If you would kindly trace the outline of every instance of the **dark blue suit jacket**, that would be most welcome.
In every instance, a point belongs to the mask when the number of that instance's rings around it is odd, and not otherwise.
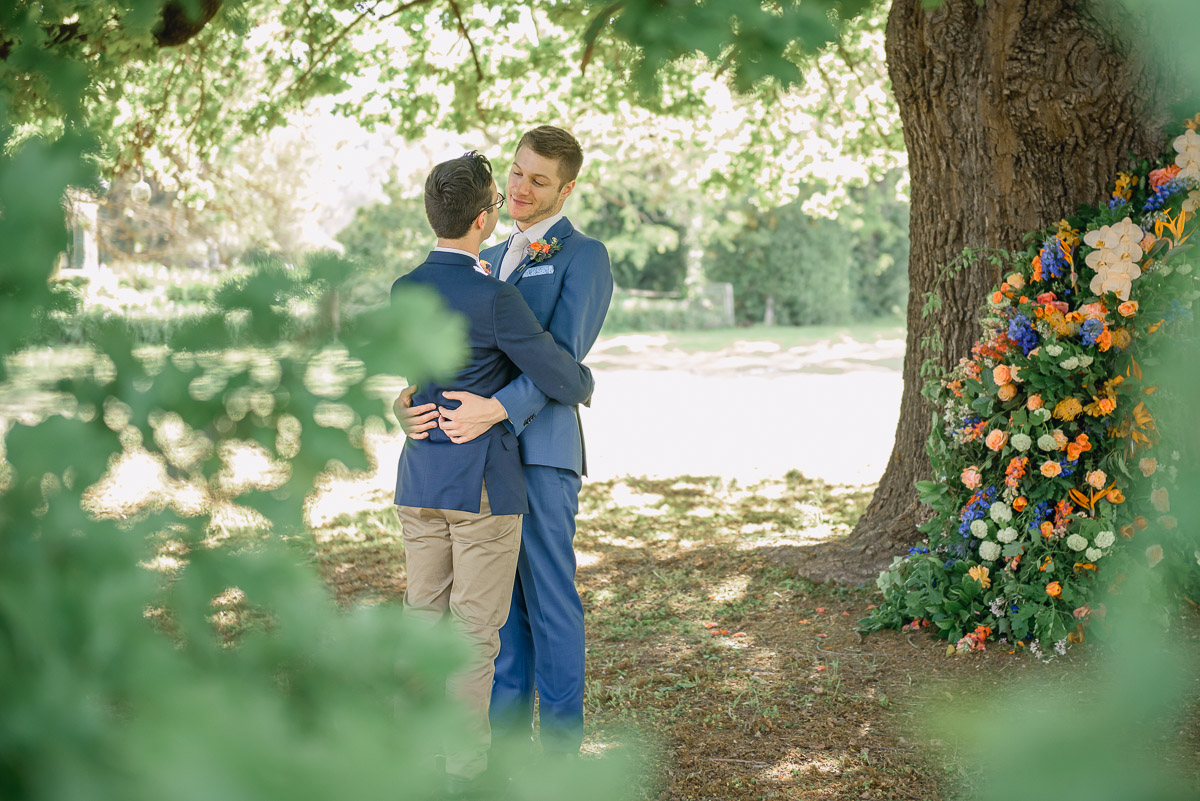
[[[554,338],[556,342],[581,362],[598,336],[613,295],[613,281],[608,253],[603,244],[575,230],[569,219],[564,217],[551,227],[544,239],[558,238],[562,249],[540,261],[524,258],[507,281],[518,288],[539,322]],[[571,470],[582,476],[586,471],[582,433],[576,407],[542,391],[531,376],[521,376],[494,395],[508,413],[512,430],[519,435],[522,459],[525,464],[550,466]],[[507,247],[506,241],[484,251],[481,256],[495,265],[501,264]]]
[[[468,323],[469,361],[450,384],[424,384],[412,399],[415,406],[431,402],[453,409],[457,404],[441,396],[446,390],[467,391],[487,398],[522,374],[544,394],[569,405],[585,401],[593,390],[592,375],[544,331],[516,288],[474,270],[474,259],[464,255],[434,251],[421,266],[396,281],[391,291],[407,285],[426,285],[437,291],[450,309],[463,315]],[[516,436],[503,424],[496,424],[487,432],[471,442],[454,445],[440,428],[430,429],[428,439],[406,440],[399,464],[395,501],[397,505],[479,512],[481,488],[485,480],[492,514],[523,514],[529,510]]]

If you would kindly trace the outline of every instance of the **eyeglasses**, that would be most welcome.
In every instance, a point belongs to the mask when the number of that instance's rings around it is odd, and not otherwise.
[[[488,212],[493,208],[499,209],[504,205],[506,198],[504,194],[498,192],[499,196],[498,200],[481,209],[480,213]]]

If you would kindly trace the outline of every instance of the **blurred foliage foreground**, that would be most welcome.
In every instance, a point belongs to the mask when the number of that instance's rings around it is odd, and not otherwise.
[[[281,542],[303,528],[303,499],[331,461],[353,468],[366,467],[360,444],[365,422],[385,409],[366,382],[381,371],[418,379],[452,367],[460,355],[462,334],[429,297],[411,293],[344,326],[337,349],[322,330],[282,346],[290,305],[337,263],[319,256],[301,269],[269,265],[217,291],[213,307],[173,332],[168,349],[151,360],[140,359],[127,329],[117,322],[97,324],[91,333],[96,366],[56,385],[68,400],[57,410],[5,421],[0,480],[0,796],[7,799],[234,799],[431,798],[441,788],[432,753],[457,724],[439,689],[439,678],[456,661],[456,648],[440,636],[408,630],[395,605],[339,612],[309,564]],[[83,65],[43,48],[44,33],[26,5],[0,7],[0,28],[17,36],[7,57],[26,66],[62,111],[63,129],[55,137],[20,139],[10,90],[0,91],[0,234],[6,265],[0,280],[0,381],[6,380],[10,359],[62,301],[48,280],[67,239],[62,199],[68,186],[92,186],[98,142],[82,123],[81,98],[88,79]],[[237,549],[206,543],[207,513],[189,516],[166,507],[123,520],[94,519],[84,499],[118,454],[139,444],[218,498],[253,509],[276,535]],[[252,482],[229,482],[224,457],[233,443],[259,449],[271,466]],[[255,620],[231,648],[216,635],[214,622],[231,602],[252,611]],[[143,567],[165,551],[183,559],[168,580]],[[562,797],[551,781],[517,797]],[[596,798],[619,797],[604,781],[588,780]],[[229,358],[233,345],[257,347],[258,357]]]

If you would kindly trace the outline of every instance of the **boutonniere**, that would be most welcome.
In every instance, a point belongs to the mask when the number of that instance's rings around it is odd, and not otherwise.
[[[562,244],[557,237],[552,237],[548,242],[544,239],[540,239],[529,244],[526,248],[525,253],[532,263],[537,263],[545,259],[562,248]]]
[[[488,276],[492,275],[492,271],[490,263],[485,260],[479,259],[474,266],[475,271]]]

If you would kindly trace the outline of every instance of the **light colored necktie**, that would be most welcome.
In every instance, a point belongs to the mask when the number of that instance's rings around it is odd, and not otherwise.
[[[524,257],[526,247],[529,241],[528,236],[519,230],[512,238],[501,264],[500,279],[506,282]]]

